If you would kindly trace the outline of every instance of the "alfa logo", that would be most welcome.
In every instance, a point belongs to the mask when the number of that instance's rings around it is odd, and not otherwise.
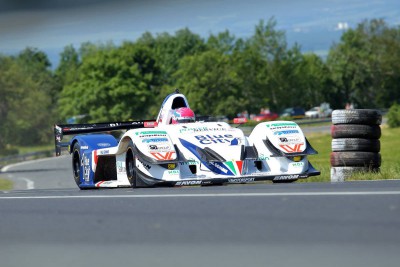
[[[171,160],[173,156],[173,154],[175,154],[174,150],[169,152],[164,152],[166,153],[158,152],[150,152],[153,156],[155,158],[158,160]]]
[[[302,146],[305,144],[301,143],[300,144],[290,145],[285,145],[281,144],[280,147],[288,153],[301,152],[302,152],[301,147]]]

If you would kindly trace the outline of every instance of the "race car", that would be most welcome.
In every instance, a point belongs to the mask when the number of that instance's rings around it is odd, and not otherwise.
[[[184,95],[176,91],[165,98],[156,120],[86,124],[66,124],[54,126],[56,155],[60,155],[62,146],[67,146],[72,158],[73,177],[79,189],[127,187],[144,187],[167,186],[216,185],[246,183],[269,180],[276,182],[290,182],[321,174],[309,163],[307,155],[317,154],[304,135],[300,127],[295,122],[283,121],[262,122],[255,126],[250,135],[246,136],[239,127],[233,127],[225,122],[196,121],[193,114],[178,113],[177,110],[190,110],[189,103]],[[108,132],[115,130],[127,130],[119,139],[110,134],[97,132]],[[62,143],[63,135],[76,134],[68,143]],[[244,119],[236,119],[236,124],[246,123]]]

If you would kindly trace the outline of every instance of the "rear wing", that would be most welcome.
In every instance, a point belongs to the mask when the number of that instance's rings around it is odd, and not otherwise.
[[[54,124],[55,148],[56,156],[61,156],[61,147],[68,147],[68,143],[62,142],[64,135],[69,135],[89,133],[102,132],[117,130],[126,130],[138,128],[153,128],[157,126],[157,122],[153,120],[144,120],[140,121],[118,122],[99,123],[89,124]]]

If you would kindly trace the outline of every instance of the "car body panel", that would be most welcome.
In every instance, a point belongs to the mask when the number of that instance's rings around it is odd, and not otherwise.
[[[137,186],[158,186],[167,185],[172,186],[222,184],[229,183],[245,183],[265,180],[282,181],[286,180],[291,181],[319,174],[308,161],[307,155],[316,153],[306,139],[301,129],[295,122],[285,121],[260,122],[253,130],[249,136],[245,136],[242,130],[233,127],[225,122],[198,122],[178,124],[173,125],[168,123],[170,111],[174,103],[188,106],[185,96],[181,94],[173,94],[168,96],[164,102],[158,117],[156,128],[137,128],[127,130],[118,141],[112,136],[108,134],[98,134],[78,135],[70,140],[71,154],[75,143],[79,144],[80,149],[81,163],[79,172],[81,189],[90,188],[99,188],[128,187],[132,185],[128,179],[127,170],[127,152],[130,147],[134,154],[134,164],[137,182]]]

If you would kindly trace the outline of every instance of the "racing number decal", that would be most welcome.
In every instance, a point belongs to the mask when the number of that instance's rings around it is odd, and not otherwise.
[[[300,152],[302,152],[301,147],[301,146],[305,144],[301,143],[299,144],[295,144],[294,146],[286,145],[282,145],[281,143],[280,147],[284,150],[289,153]]]
[[[174,152],[175,153],[174,151],[170,151],[170,152],[163,153],[159,152],[150,152],[153,156],[154,157],[158,160],[171,160],[173,156]]]

